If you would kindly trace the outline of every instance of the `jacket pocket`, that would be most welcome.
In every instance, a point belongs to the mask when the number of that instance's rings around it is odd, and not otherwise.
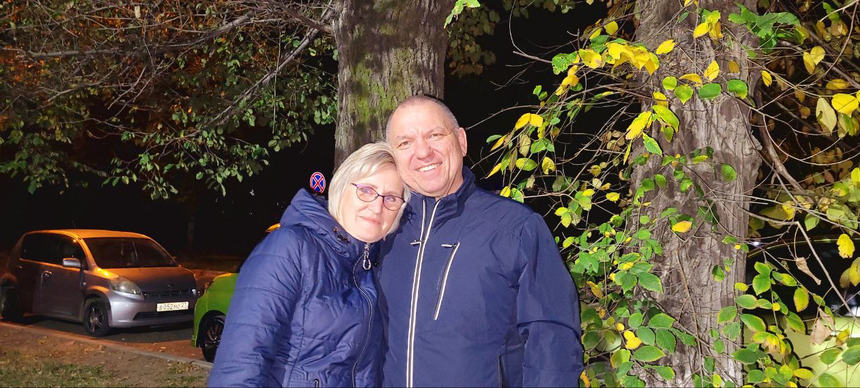
[[[448,244],[441,245],[446,248],[451,248],[452,250],[447,261],[441,280],[441,285],[435,308],[433,321],[437,320],[440,312],[443,300],[445,295],[448,277],[460,243],[452,244],[454,245]]]

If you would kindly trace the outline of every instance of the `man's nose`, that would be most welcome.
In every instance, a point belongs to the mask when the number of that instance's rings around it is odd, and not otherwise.
[[[415,157],[420,159],[424,159],[432,156],[432,149],[428,142],[421,140],[416,141],[415,147]]]

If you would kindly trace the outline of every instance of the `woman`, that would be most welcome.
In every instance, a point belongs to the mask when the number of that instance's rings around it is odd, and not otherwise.
[[[381,381],[379,369],[381,353],[382,332],[376,307],[376,290],[369,270],[376,253],[376,242],[397,228],[408,194],[395,168],[391,151],[385,143],[372,143],[364,146],[347,158],[332,178],[327,211],[325,201],[303,190],[298,192],[281,218],[281,227],[265,238],[253,251],[242,269],[226,320],[226,325],[208,382],[209,386],[299,386],[314,387],[337,386],[378,386]]]

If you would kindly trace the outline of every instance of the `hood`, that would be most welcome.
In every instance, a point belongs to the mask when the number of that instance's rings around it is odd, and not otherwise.
[[[144,268],[123,268],[105,269],[110,272],[126,278],[134,283],[144,292],[163,292],[173,290],[188,290],[196,288],[196,281],[192,272],[182,267],[148,267]]]
[[[343,229],[327,210],[327,200],[310,194],[307,190],[301,189],[297,193],[284,213],[280,222],[281,228],[298,226],[309,230],[315,234],[335,251],[349,257],[355,257],[363,251],[366,244],[350,235]]]

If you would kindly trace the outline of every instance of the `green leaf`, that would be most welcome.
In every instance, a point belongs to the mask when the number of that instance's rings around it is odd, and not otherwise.
[[[741,99],[745,99],[748,94],[748,86],[744,81],[736,79],[728,80],[727,87],[728,91]]]
[[[841,348],[831,348],[821,353],[820,359],[824,364],[828,365],[832,364],[836,361],[842,350]]]
[[[663,313],[660,313],[653,316],[649,321],[649,326],[653,328],[668,328],[672,327],[673,323],[674,323],[675,319]],[[640,285],[641,283],[641,277],[640,279]]]
[[[654,178],[655,181],[657,185],[661,188],[665,188],[667,185],[667,178],[661,174],[656,174]]]
[[[826,373],[822,373],[818,378],[816,386],[825,387],[841,387],[843,386],[839,380],[835,377],[830,374]]]
[[[653,346],[644,346],[638,350],[633,353],[632,358],[635,360],[643,362],[652,362],[660,359],[665,356],[664,352],[658,348]]]
[[[807,214],[804,221],[804,225],[806,230],[808,231],[814,228],[819,223],[820,219],[816,216],[812,214]]]
[[[737,175],[735,170],[731,165],[727,164],[722,164],[721,167],[722,179],[728,182],[734,181],[736,179],[736,175]]]
[[[760,274],[755,276],[752,282],[753,289],[756,295],[760,295],[761,293],[770,289],[771,287],[772,281],[770,277],[764,274]]]
[[[757,332],[761,332],[766,331],[766,325],[764,321],[760,318],[754,315],[748,314],[741,314],[740,318],[743,323],[751,330]]]
[[[754,309],[756,306],[756,302],[757,298],[755,296],[747,294],[737,296],[736,301],[737,305],[745,309]]]
[[[660,105],[654,105],[652,108],[657,115],[659,119],[672,127],[677,130],[679,126],[679,120],[675,114],[668,108],[664,106]]]
[[[646,150],[654,154],[662,156],[663,155],[662,150],[656,140],[646,134],[642,133],[643,139]]]
[[[802,319],[798,315],[793,312],[789,312],[786,316],[786,321],[788,328],[798,333],[805,334],[806,332],[806,326]]]
[[[699,97],[705,100],[713,99],[719,95],[722,91],[722,87],[720,84],[712,83],[708,83],[701,87],[698,92]]]
[[[680,84],[682,85],[678,85],[674,92],[676,96],[684,105],[693,95],[693,89],[689,86],[685,84]]]
[[[649,345],[655,345],[656,334],[651,328],[643,326],[636,330],[636,336],[641,339],[644,344]]]
[[[677,79],[676,77],[665,77],[662,82],[662,86],[667,90],[670,91],[675,90],[678,84]]]
[[[747,349],[742,349],[735,351],[731,356],[736,360],[745,364],[755,364],[758,358],[757,353],[751,350]]]
[[[795,288],[795,290],[793,299],[796,307],[796,312],[800,312],[804,311],[807,307],[809,302],[809,298],[808,293],[806,289],[802,287]]]
[[[737,308],[734,306],[728,306],[721,309],[718,314],[718,323],[725,323],[730,321],[734,319],[737,315]]]
[[[516,162],[516,167],[522,170],[527,171],[531,171],[535,169],[538,165],[534,160],[527,158],[519,158]]]
[[[658,374],[666,381],[672,381],[675,377],[675,372],[673,368],[666,366],[649,366],[648,367],[657,371]]]
[[[639,327],[643,323],[644,319],[643,314],[639,312],[632,314],[628,319],[628,320],[627,324],[630,329],[635,329]]]
[[[739,339],[741,331],[741,326],[740,322],[733,322],[725,326],[723,332],[726,336],[728,338],[734,341]]]
[[[860,362],[860,345],[856,345],[848,348],[842,355],[842,360],[847,364],[853,366]]]
[[[651,291],[662,293],[663,291],[662,283],[658,277],[650,273],[643,273],[639,275],[639,284],[644,288]]]
[[[676,339],[674,335],[668,330],[664,329],[658,329],[656,332],[656,344],[661,348],[665,350],[670,353],[674,353],[676,346]]]

